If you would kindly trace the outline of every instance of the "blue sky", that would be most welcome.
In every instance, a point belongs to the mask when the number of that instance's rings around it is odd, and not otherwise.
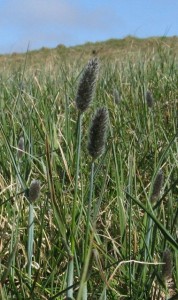
[[[29,44],[30,49],[38,49],[42,47],[55,47],[60,44],[71,46],[81,44],[90,41],[102,41],[112,38],[122,38],[128,35],[134,35],[138,37],[161,36],[165,35],[168,36],[178,35],[178,0],[77,0],[0,0],[0,53],[25,52]]]

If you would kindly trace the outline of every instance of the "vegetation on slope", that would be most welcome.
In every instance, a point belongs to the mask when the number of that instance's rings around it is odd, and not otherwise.
[[[164,39],[139,40],[129,37],[120,46],[120,41],[111,40],[105,43],[88,44],[68,49],[62,46],[52,50],[44,49],[23,54],[16,54],[1,57],[0,104],[0,225],[0,291],[2,299],[70,299],[129,299],[176,299],[178,292],[178,238],[177,234],[178,154],[177,132],[178,128],[178,78],[176,48],[176,38]],[[90,104],[84,112],[75,100],[88,101],[76,97],[81,83],[88,88],[86,81],[82,80],[88,60],[95,56],[99,57],[100,66],[98,75],[93,77],[95,82]],[[102,151],[97,152],[101,156],[93,155],[98,143],[91,147],[94,132],[100,139]],[[98,114],[105,114],[103,123],[95,119]],[[97,133],[101,123],[103,127],[104,137]]]

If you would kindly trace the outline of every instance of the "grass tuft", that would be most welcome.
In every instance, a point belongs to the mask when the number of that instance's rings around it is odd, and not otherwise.
[[[60,46],[53,50],[45,49],[24,55],[13,55],[5,58],[0,56],[1,78],[0,101],[0,223],[0,298],[5,299],[71,299],[122,299],[175,299],[178,288],[177,197],[178,117],[178,74],[177,70],[178,60],[176,48],[172,44],[176,39],[161,39],[142,40],[129,37],[122,41],[112,40],[105,43],[88,44],[70,49]],[[39,179],[31,181],[31,177]]]

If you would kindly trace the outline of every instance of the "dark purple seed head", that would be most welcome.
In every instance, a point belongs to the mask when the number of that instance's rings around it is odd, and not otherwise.
[[[154,100],[151,92],[148,90],[146,93],[146,102],[148,107],[152,108],[154,104]]]
[[[164,263],[162,267],[162,275],[163,279],[168,280],[166,279],[170,279],[172,275],[172,260],[171,253],[169,249],[166,249],[163,253],[163,263]]]
[[[96,82],[98,74],[99,66],[99,62],[97,58],[92,58],[88,63],[86,67],[80,80],[76,97],[75,102],[76,100],[76,106],[78,110],[82,113],[88,108],[92,100],[95,90]]]
[[[40,190],[40,181],[36,180],[32,180],[29,190],[29,193],[28,198],[30,202],[33,202],[39,198]]]
[[[92,121],[91,128],[90,126],[89,136],[88,149],[89,153],[93,159],[95,159],[99,157],[103,152],[105,147],[106,137],[107,130],[108,126],[108,112],[106,108],[99,108],[96,113]]]
[[[151,201],[153,202],[158,199],[163,183],[164,178],[163,171],[160,169],[157,175],[153,185],[153,188],[151,196]]]

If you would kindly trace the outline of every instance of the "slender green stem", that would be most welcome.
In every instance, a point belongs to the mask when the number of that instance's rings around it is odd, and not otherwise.
[[[129,213],[129,260],[131,260],[132,246],[131,234],[132,230],[132,199],[130,200]],[[130,262],[129,267],[129,283],[130,297],[131,299],[132,293],[132,266]]]
[[[75,178],[74,197],[73,203],[72,216],[71,235],[71,256],[69,262],[67,274],[67,287],[73,285],[74,277],[74,261],[75,243],[75,238],[76,230],[75,232],[76,224],[76,219],[75,221],[76,213],[77,202],[78,192],[78,181],[80,165],[80,161],[81,141],[81,137],[82,131],[81,133],[82,119],[82,114],[79,113],[78,117],[77,126],[77,136],[76,155],[76,165],[75,170],[76,168]],[[73,288],[72,288],[67,291],[67,297],[72,298],[73,296]]]
[[[126,192],[125,192],[129,198],[133,200],[140,208],[142,208],[153,221],[157,226],[158,228],[161,232],[165,238],[172,246],[177,252],[178,247],[178,243],[177,242],[173,237],[161,223],[156,217],[154,214],[150,204],[148,209],[146,206],[145,206],[139,201],[135,198],[130,195]]]
[[[151,237],[152,229],[153,221],[149,216],[147,222],[147,225],[148,223],[146,230],[146,238],[145,243],[146,247],[145,248],[144,261],[146,261],[148,257],[149,253],[148,254],[148,249],[150,249]]]
[[[31,276],[32,262],[33,250],[34,234],[34,210],[33,205],[31,202],[29,205],[29,211],[28,228],[28,274],[30,282],[31,282]]]
[[[124,207],[123,198],[123,196],[120,183],[122,181],[121,176],[122,170],[119,169],[118,162],[118,155],[116,150],[116,146],[114,142],[114,137],[112,127],[110,123],[110,129],[111,137],[113,138],[112,147],[113,153],[113,157],[115,168],[115,174],[116,186],[117,198],[119,209],[119,219],[121,235],[121,238],[122,240],[125,235],[126,223],[126,215]],[[123,247],[124,249],[126,245],[126,241],[124,237],[123,243]]]
[[[91,257],[91,253],[93,244],[93,240],[94,236],[93,233],[92,233],[88,247],[87,255],[86,255],[83,267],[80,283],[79,289],[77,297],[77,300],[86,300],[88,295],[87,288],[87,280],[86,280],[89,267]]]
[[[82,131],[81,133],[82,119],[82,114],[79,113],[78,117],[77,128],[77,139],[76,156],[76,168],[75,179],[74,196],[73,204],[72,217],[72,225],[71,230],[72,228],[71,242],[71,246],[72,254],[74,253],[75,247],[75,237],[74,237],[76,222],[75,224],[76,210],[77,205],[78,187],[78,181],[80,164],[80,160],[81,142],[81,137]]]
[[[84,259],[87,255],[87,252],[89,237],[90,222],[91,218],[91,206],[92,202],[93,188],[94,171],[94,162],[92,162],[91,167],[90,184],[90,189],[88,203],[87,215],[86,218],[87,216],[86,225],[86,231],[85,242],[84,255]]]
[[[91,243],[90,243],[89,242],[89,233],[90,229],[91,213],[92,198],[93,194],[93,190],[94,172],[94,161],[92,161],[91,167],[90,184],[90,189],[88,202],[88,206],[86,220],[86,233],[85,237],[84,254],[84,269],[86,269],[86,265],[87,257],[89,256],[89,252],[91,251]],[[82,293],[82,299],[85,300],[87,299],[88,292],[87,285],[87,281],[85,281],[86,278],[83,279],[84,281]],[[89,251],[89,244],[90,244],[90,249]]]
[[[144,256],[143,260],[146,261],[147,261],[149,255],[150,255],[149,251],[151,242],[151,237],[153,221],[148,215],[147,217],[147,221],[146,232],[145,247],[144,252]],[[143,266],[142,271],[142,282],[145,283],[146,277],[146,270],[147,266],[145,266],[147,265]]]

